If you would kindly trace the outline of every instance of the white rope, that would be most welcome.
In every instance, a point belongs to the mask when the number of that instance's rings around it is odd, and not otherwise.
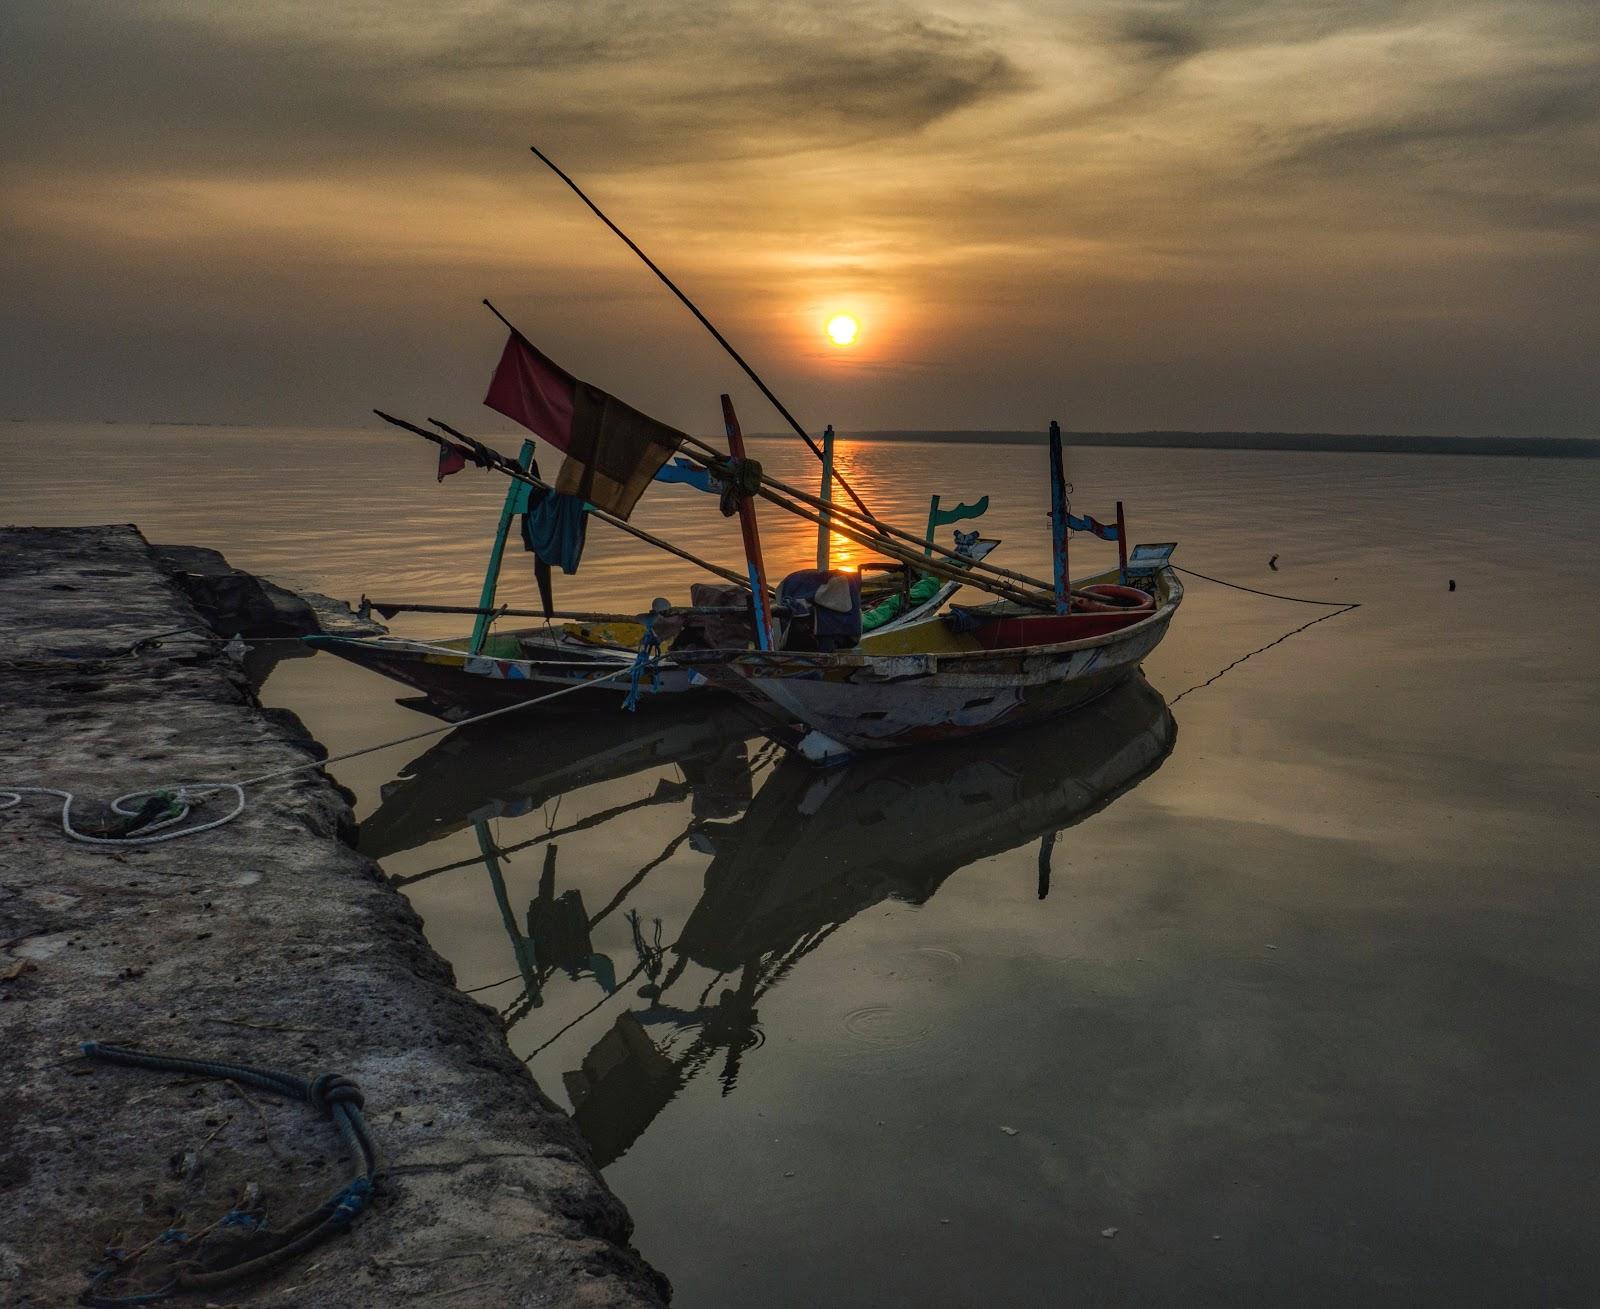
[[[61,797],[61,827],[67,838],[86,844],[113,846],[155,844],[219,827],[237,817],[246,805],[241,783],[179,783],[172,791],[175,812],[141,829],[141,834],[119,837],[101,837],[80,831],[72,825],[70,813],[75,797],[72,792],[51,787],[11,786],[0,788],[0,811],[18,806],[26,795],[51,795]],[[232,790],[237,798],[233,809],[223,816],[199,825],[176,831],[161,831],[183,821],[192,810],[194,802],[219,790]],[[165,788],[152,788],[120,795],[110,802],[111,810],[126,817],[137,814],[138,806],[129,807],[129,801],[162,794]],[[199,794],[186,788],[202,784],[209,789]]]
[[[49,795],[62,797],[61,826],[66,837],[82,843],[105,846],[150,845],[211,830],[234,820],[245,808],[244,788],[306,770],[313,770],[418,740],[448,734],[466,726],[537,705],[584,688],[629,675],[631,665],[601,676],[587,679],[530,700],[521,701],[445,725],[323,759],[313,759],[237,781],[194,781],[177,783],[169,787],[153,787],[122,794],[111,801],[112,811],[124,816],[135,816],[140,806],[130,806],[133,801],[170,793],[174,812],[131,835],[104,838],[77,830],[71,822],[71,808],[76,798],[72,792],[51,787],[0,785],[0,812],[19,806],[26,795]],[[196,803],[215,793],[232,791],[237,799],[230,812],[202,824],[169,831],[188,817]]]

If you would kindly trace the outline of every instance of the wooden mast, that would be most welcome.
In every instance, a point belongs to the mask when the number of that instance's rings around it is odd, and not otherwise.
[[[825,506],[821,511],[821,521],[818,526],[816,566],[819,571],[829,570],[831,556],[831,526],[832,516],[830,507],[832,502],[833,464],[835,436],[833,425],[829,424],[824,431],[822,441],[822,470],[820,498]]]
[[[1119,583],[1127,585],[1128,546],[1123,503],[1119,499],[1116,503],[1116,524],[1119,560]]]
[[[1063,466],[1062,437],[1059,422],[1052,420],[1049,427],[1049,447],[1052,509],[1051,516],[1056,611],[1061,614],[1069,614],[1071,604],[1068,548],[1067,497]]]
[[[753,496],[739,495],[737,499],[741,533],[749,571],[749,580],[754,604],[756,633],[758,649],[769,652],[775,647],[764,565]],[[733,460],[742,463],[746,457],[741,429],[729,395],[724,394],[720,397],[730,454]]]

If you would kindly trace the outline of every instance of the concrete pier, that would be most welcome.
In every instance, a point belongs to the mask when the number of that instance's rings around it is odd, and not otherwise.
[[[108,1245],[130,1250],[174,1227],[194,1232],[219,1218],[252,1185],[271,1216],[287,1221],[339,1188],[350,1174],[332,1125],[309,1109],[220,1082],[90,1063],[76,1049],[85,1038],[315,1075],[333,1070],[358,1082],[384,1161],[376,1204],[352,1227],[269,1278],[210,1295],[212,1301],[253,1305],[661,1305],[670,1288],[629,1246],[630,1218],[599,1176],[578,1133],[509,1052],[495,1014],[454,989],[451,968],[430,949],[412,909],[346,841],[354,827],[345,799],[321,773],[311,770],[251,789],[243,815],[214,831],[149,847],[92,848],[65,838],[56,801],[35,796],[0,814],[0,1245],[0,1302],[27,1307],[73,1304]],[[288,718],[259,708],[240,666],[202,631],[142,639],[203,623],[132,526],[76,529],[0,529],[0,784],[50,785],[78,793],[80,826],[112,795],[178,780],[239,778],[305,759],[314,747]],[[221,795],[194,813],[199,822],[227,808]]]

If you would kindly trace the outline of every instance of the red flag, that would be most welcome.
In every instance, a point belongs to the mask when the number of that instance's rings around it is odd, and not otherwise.
[[[485,404],[531,430],[558,449],[567,450],[571,441],[576,379],[513,331],[509,337],[491,381]]]
[[[468,453],[463,447],[450,443],[442,443],[440,449],[437,480],[442,483],[444,478],[461,470],[465,465]]]
[[[666,460],[682,446],[683,434],[634,409],[599,388],[575,378],[513,331],[510,335],[490,383],[484,404],[521,424],[567,454],[555,482],[556,491],[575,496],[625,519]]]

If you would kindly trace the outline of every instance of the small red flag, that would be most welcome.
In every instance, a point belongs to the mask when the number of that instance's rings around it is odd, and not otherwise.
[[[441,483],[444,478],[461,470],[467,461],[468,453],[463,447],[450,443],[442,443],[440,449],[437,479]]]

